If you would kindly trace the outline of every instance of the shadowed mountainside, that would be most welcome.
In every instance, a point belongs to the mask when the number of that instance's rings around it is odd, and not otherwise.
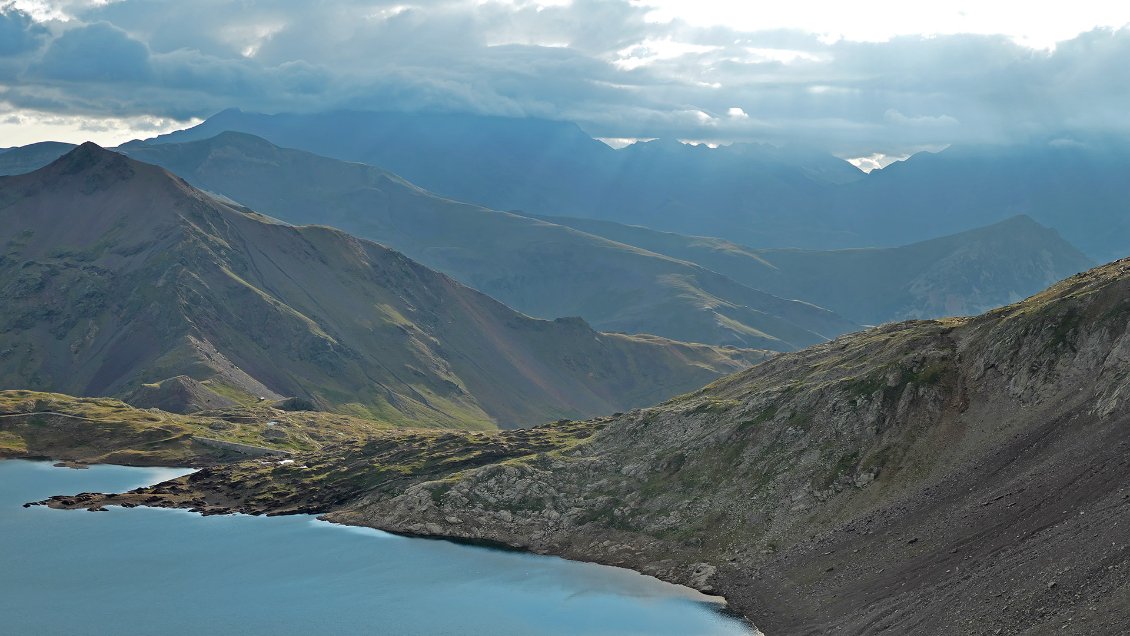
[[[127,145],[129,156],[162,166],[207,191],[217,192],[287,222],[327,224],[386,245],[530,315],[547,318],[564,315],[580,315],[597,329],[631,333],[650,333],[686,341],[789,350],[819,342],[856,328],[855,324],[807,303],[785,300],[751,288],[694,264],[550,223],[443,199],[418,188],[379,168],[325,158],[301,151],[278,148],[261,139],[240,133],[225,133],[211,139],[183,144]]]
[[[323,227],[295,227],[222,203],[160,169],[86,143],[50,165],[30,174],[0,179],[0,289],[8,301],[0,310],[0,385],[87,395],[128,395],[145,385],[184,375],[215,393],[242,402],[296,396],[323,408],[401,424],[423,422],[462,426],[516,425],[618,410],[683,392],[762,357],[763,353],[685,344],[654,337],[600,334],[578,319],[534,320],[382,246]]]
[[[1023,215],[982,228],[899,247],[831,250],[754,249],[716,238],[686,236],[591,219],[548,217],[544,220],[697,264],[727,276],[742,284],[784,297],[801,299],[830,309],[862,324],[876,324],[896,320],[977,314],[1027,297],[1066,277],[1092,267],[1090,260],[1053,231]]]
[[[324,222],[382,242],[530,314],[545,317],[580,314],[601,329],[653,333],[685,340],[766,346],[778,349],[806,340],[742,306],[796,320],[801,313],[752,294],[745,287],[826,307],[858,323],[877,324],[893,320],[979,313],[1035,293],[1055,281],[1091,266],[1091,261],[1053,231],[1022,215],[986,227],[898,247],[831,250],[755,249],[721,239],[681,235],[594,219],[516,213],[546,222],[538,226],[492,210],[433,200],[424,192],[394,198],[398,178],[378,170],[281,149],[241,133],[223,133],[216,138],[181,144],[126,144],[133,156],[162,165],[196,184],[292,222]],[[840,332],[808,319],[797,322],[818,333]],[[722,278],[686,265],[691,263],[721,274]],[[852,206],[851,197],[842,197],[834,205]],[[939,228],[960,226],[941,218]],[[871,242],[882,242],[883,231],[877,230]],[[889,222],[892,228],[908,221],[902,218]],[[756,332],[782,340],[775,344]],[[866,207],[881,207],[881,199]]]
[[[517,209],[536,214],[597,218],[681,233],[717,236],[750,246],[819,249],[901,245],[964,231],[1022,214],[1056,230],[1090,257],[1106,262],[1130,252],[1130,194],[1124,174],[1130,166],[1130,145],[1126,138],[1068,134],[1004,146],[956,146],[937,153],[922,153],[866,176],[846,162],[819,151],[743,144],[711,149],[659,140],[613,151],[569,123],[454,115],[408,115],[389,113],[256,114],[233,111],[221,112],[198,126],[157,138],[158,142],[200,140],[227,130],[247,131],[284,146],[385,167],[430,190],[497,209]]]
[[[722,227],[773,233],[778,221],[788,224],[788,218],[755,220],[749,213],[788,208],[777,203],[806,197],[806,193],[827,184],[849,183],[866,176],[850,164],[817,149],[781,148],[758,144],[738,144],[713,150],[662,139],[615,150],[594,139],[571,122],[473,115],[378,112],[340,112],[270,115],[232,110],[223,111],[192,128],[156,137],[155,143],[205,140],[227,130],[254,134],[283,147],[296,148],[339,159],[380,166],[440,195],[501,210],[521,209],[539,213],[606,218],[677,231],[704,231],[724,236]],[[824,237],[826,228],[810,225],[807,232]],[[844,231],[840,227],[827,234],[830,241]]]

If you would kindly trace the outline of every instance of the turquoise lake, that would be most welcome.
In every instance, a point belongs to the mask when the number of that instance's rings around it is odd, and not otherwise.
[[[724,614],[693,591],[624,570],[547,557],[393,535],[374,530],[333,525],[309,517],[202,516],[180,510],[110,508],[108,512],[60,511],[43,507],[21,508],[23,503],[76,492],[119,492],[185,474],[185,470],[96,466],[86,470],[56,468],[45,462],[0,461],[0,633],[36,635],[326,634],[531,635],[537,634],[746,635],[753,633],[743,622]]]

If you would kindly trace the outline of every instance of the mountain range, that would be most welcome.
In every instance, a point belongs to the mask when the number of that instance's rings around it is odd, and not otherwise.
[[[296,227],[213,198],[164,170],[87,143],[36,172],[0,179],[0,292],[7,301],[0,309],[0,382],[2,386],[101,396],[134,396],[148,384],[172,381],[166,392],[217,405],[294,397],[317,407],[400,424],[423,422],[453,426],[507,426],[620,410],[674,395],[763,358],[765,353],[680,343],[657,337],[597,333],[581,319],[534,320],[384,247],[325,227]]]
[[[199,125],[152,139],[149,143],[171,143],[206,139],[225,131],[240,131],[262,137],[280,146],[305,150],[328,157],[380,166],[438,194],[500,210],[523,210],[535,213],[601,217],[677,231],[713,227],[735,211],[744,213],[826,184],[848,183],[865,175],[846,162],[818,150],[797,147],[783,149],[761,144],[738,144],[712,152],[704,145],[695,147],[668,140],[637,144],[616,151],[569,122],[456,114],[341,112],[266,115],[232,109],[216,114]],[[682,227],[670,226],[683,217]]]
[[[727,276],[745,285],[784,297],[797,298],[822,306],[861,324],[877,324],[898,320],[977,314],[1026,297],[1071,274],[1088,269],[1093,263],[1053,230],[1042,226],[1024,214],[988,226],[899,247],[828,250],[781,249],[756,249],[715,238],[682,235],[593,219],[553,217],[538,217],[602,237],[694,263]]]
[[[380,166],[434,192],[499,210],[520,210],[529,214],[594,218],[687,234],[717,236],[749,246],[819,249],[896,246],[969,230],[1022,214],[1057,231],[1091,258],[1102,263],[1130,252],[1130,190],[1122,176],[1130,166],[1130,141],[1121,137],[1056,136],[1006,145],[956,146],[937,153],[922,153],[867,175],[837,157],[812,149],[740,144],[714,149],[661,139],[613,150],[566,122],[472,116],[352,112],[268,115],[231,110],[219,113],[195,127],[154,138],[151,143],[199,140],[232,130],[250,133],[282,146]]]
[[[1092,263],[1055,233],[1022,216],[986,228],[896,248],[843,250],[757,250],[719,239],[674,234],[598,220],[501,212],[437,197],[381,169],[280,148],[250,135],[228,132],[203,141],[158,144],[130,143],[122,148],[132,156],[165,167],[197,186],[289,222],[327,224],[385,244],[537,318],[579,314],[600,330],[652,333],[681,340],[789,350],[855,329],[854,324],[875,324],[899,319],[977,313],[1026,296],[1063,277],[1087,268]],[[28,167],[43,159],[39,148],[30,148]],[[830,309],[851,321],[822,312],[809,304]]]
[[[288,222],[327,224],[391,247],[529,315],[546,318],[577,314],[600,330],[653,334],[688,341],[785,350],[802,347],[857,328],[854,323],[807,303],[786,300],[742,285],[697,265],[543,221],[456,202],[433,195],[380,168],[324,158],[305,152],[279,148],[257,137],[226,132],[209,140],[179,144],[129,145],[123,149],[135,158],[163,166],[205,190],[216,192]]]

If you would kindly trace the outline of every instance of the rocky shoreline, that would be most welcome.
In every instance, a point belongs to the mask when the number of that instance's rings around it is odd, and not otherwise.
[[[745,622],[756,635],[761,633],[749,617],[733,608],[728,599],[707,582],[713,573],[713,567],[688,577],[682,575],[678,569],[664,569],[655,562],[650,562],[600,551],[584,552],[573,550],[562,551],[521,541],[510,541],[468,536],[456,533],[444,534],[443,529],[435,525],[422,531],[399,526],[384,526],[361,522],[336,514],[334,510],[314,506],[306,508],[289,506],[284,508],[248,504],[235,498],[225,498],[214,490],[193,488],[191,475],[149,486],[142,487],[123,493],[105,493],[87,492],[70,495],[56,495],[40,501],[26,503],[23,507],[44,506],[58,510],[105,512],[110,505],[125,508],[148,507],[186,510],[203,516],[241,514],[257,516],[314,515],[321,520],[343,525],[371,528],[411,538],[449,541],[462,544],[550,556],[626,569],[670,583],[693,589],[719,605],[718,611]],[[632,550],[626,543],[613,547],[619,550]]]

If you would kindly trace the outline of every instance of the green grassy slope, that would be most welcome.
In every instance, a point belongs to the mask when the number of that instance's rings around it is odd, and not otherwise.
[[[186,416],[153,409],[138,409],[113,398],[81,398],[61,394],[19,390],[0,391],[0,457],[44,457],[89,463],[178,466],[216,463],[246,459],[245,455],[206,442],[214,440],[287,453],[317,450],[347,440],[360,440],[387,435],[395,428],[389,423],[328,413],[284,411],[266,406],[242,407],[206,411]]]

